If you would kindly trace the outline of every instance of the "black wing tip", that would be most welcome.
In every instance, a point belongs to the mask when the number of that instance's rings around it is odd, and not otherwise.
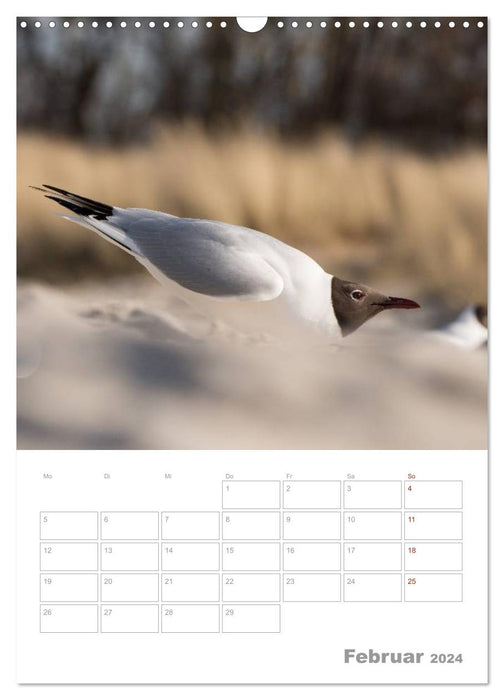
[[[61,205],[85,216],[92,216],[98,219],[105,219],[113,214],[113,207],[105,203],[82,196],[52,185],[43,184],[42,187],[29,185],[29,187],[43,193],[47,198],[51,199]],[[54,193],[62,196],[57,198]]]
[[[75,213],[84,216],[88,216],[93,212],[86,211],[84,208],[60,198],[54,195],[46,194],[45,197],[53,201]]]
[[[28,185],[29,188],[40,192],[44,194],[45,198],[51,199],[58,202],[58,203],[63,205],[64,207],[64,200],[56,198],[51,191],[48,190],[46,185],[38,186]]]
[[[42,188],[44,188],[47,190],[51,190],[51,191],[70,196],[80,197],[80,195],[77,195],[66,190],[65,189],[50,185],[46,184],[42,184]]]
[[[29,188],[42,192],[47,193],[48,189],[49,190],[63,194],[67,194],[70,195],[71,193],[67,191],[57,187],[45,184],[41,184],[43,185],[38,185],[36,186],[32,185],[28,185]]]
[[[96,211],[96,209],[90,206],[87,206],[79,201],[74,201],[66,194],[62,196],[48,192],[38,187],[29,186],[45,193],[45,197],[56,202],[63,207],[82,217],[89,218],[98,221],[107,219],[107,215]],[[123,242],[111,237],[107,232],[100,230],[103,235],[114,243],[128,252],[134,254],[132,249]]]

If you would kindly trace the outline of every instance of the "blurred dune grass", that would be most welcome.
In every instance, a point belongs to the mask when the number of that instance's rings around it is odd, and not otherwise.
[[[380,279],[407,280],[410,289],[442,299],[446,305],[456,306],[486,299],[487,213],[487,161],[485,149],[474,147],[431,157],[375,141],[353,146],[336,132],[323,132],[307,141],[285,141],[276,136],[249,128],[224,134],[210,133],[193,122],[177,126],[161,126],[150,143],[120,148],[86,145],[79,142],[21,131],[18,138],[18,269],[20,276],[60,283],[91,276],[118,275],[139,270],[136,261],[85,230],[53,216],[60,209],[27,186],[49,183],[114,205],[154,208],[182,216],[216,219],[256,228],[299,247],[337,274],[373,282]]]

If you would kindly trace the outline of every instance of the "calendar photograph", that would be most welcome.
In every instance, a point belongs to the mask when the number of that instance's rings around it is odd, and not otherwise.
[[[18,17],[17,22],[17,220],[18,341],[17,436],[19,450],[483,450],[487,448],[487,23],[485,18],[289,17],[242,22],[233,17]]]

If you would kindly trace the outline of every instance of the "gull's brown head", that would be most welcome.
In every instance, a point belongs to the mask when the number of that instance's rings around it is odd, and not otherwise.
[[[333,309],[343,336],[348,335],[356,330],[364,323],[382,311],[388,309],[412,309],[421,308],[418,303],[410,299],[385,295],[365,285],[348,281],[333,277],[331,293]]]

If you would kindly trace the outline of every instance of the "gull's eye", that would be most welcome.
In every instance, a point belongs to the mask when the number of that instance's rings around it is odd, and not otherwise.
[[[357,300],[358,300],[362,299],[365,295],[363,291],[356,289],[358,290],[353,290],[350,295],[352,299]]]

